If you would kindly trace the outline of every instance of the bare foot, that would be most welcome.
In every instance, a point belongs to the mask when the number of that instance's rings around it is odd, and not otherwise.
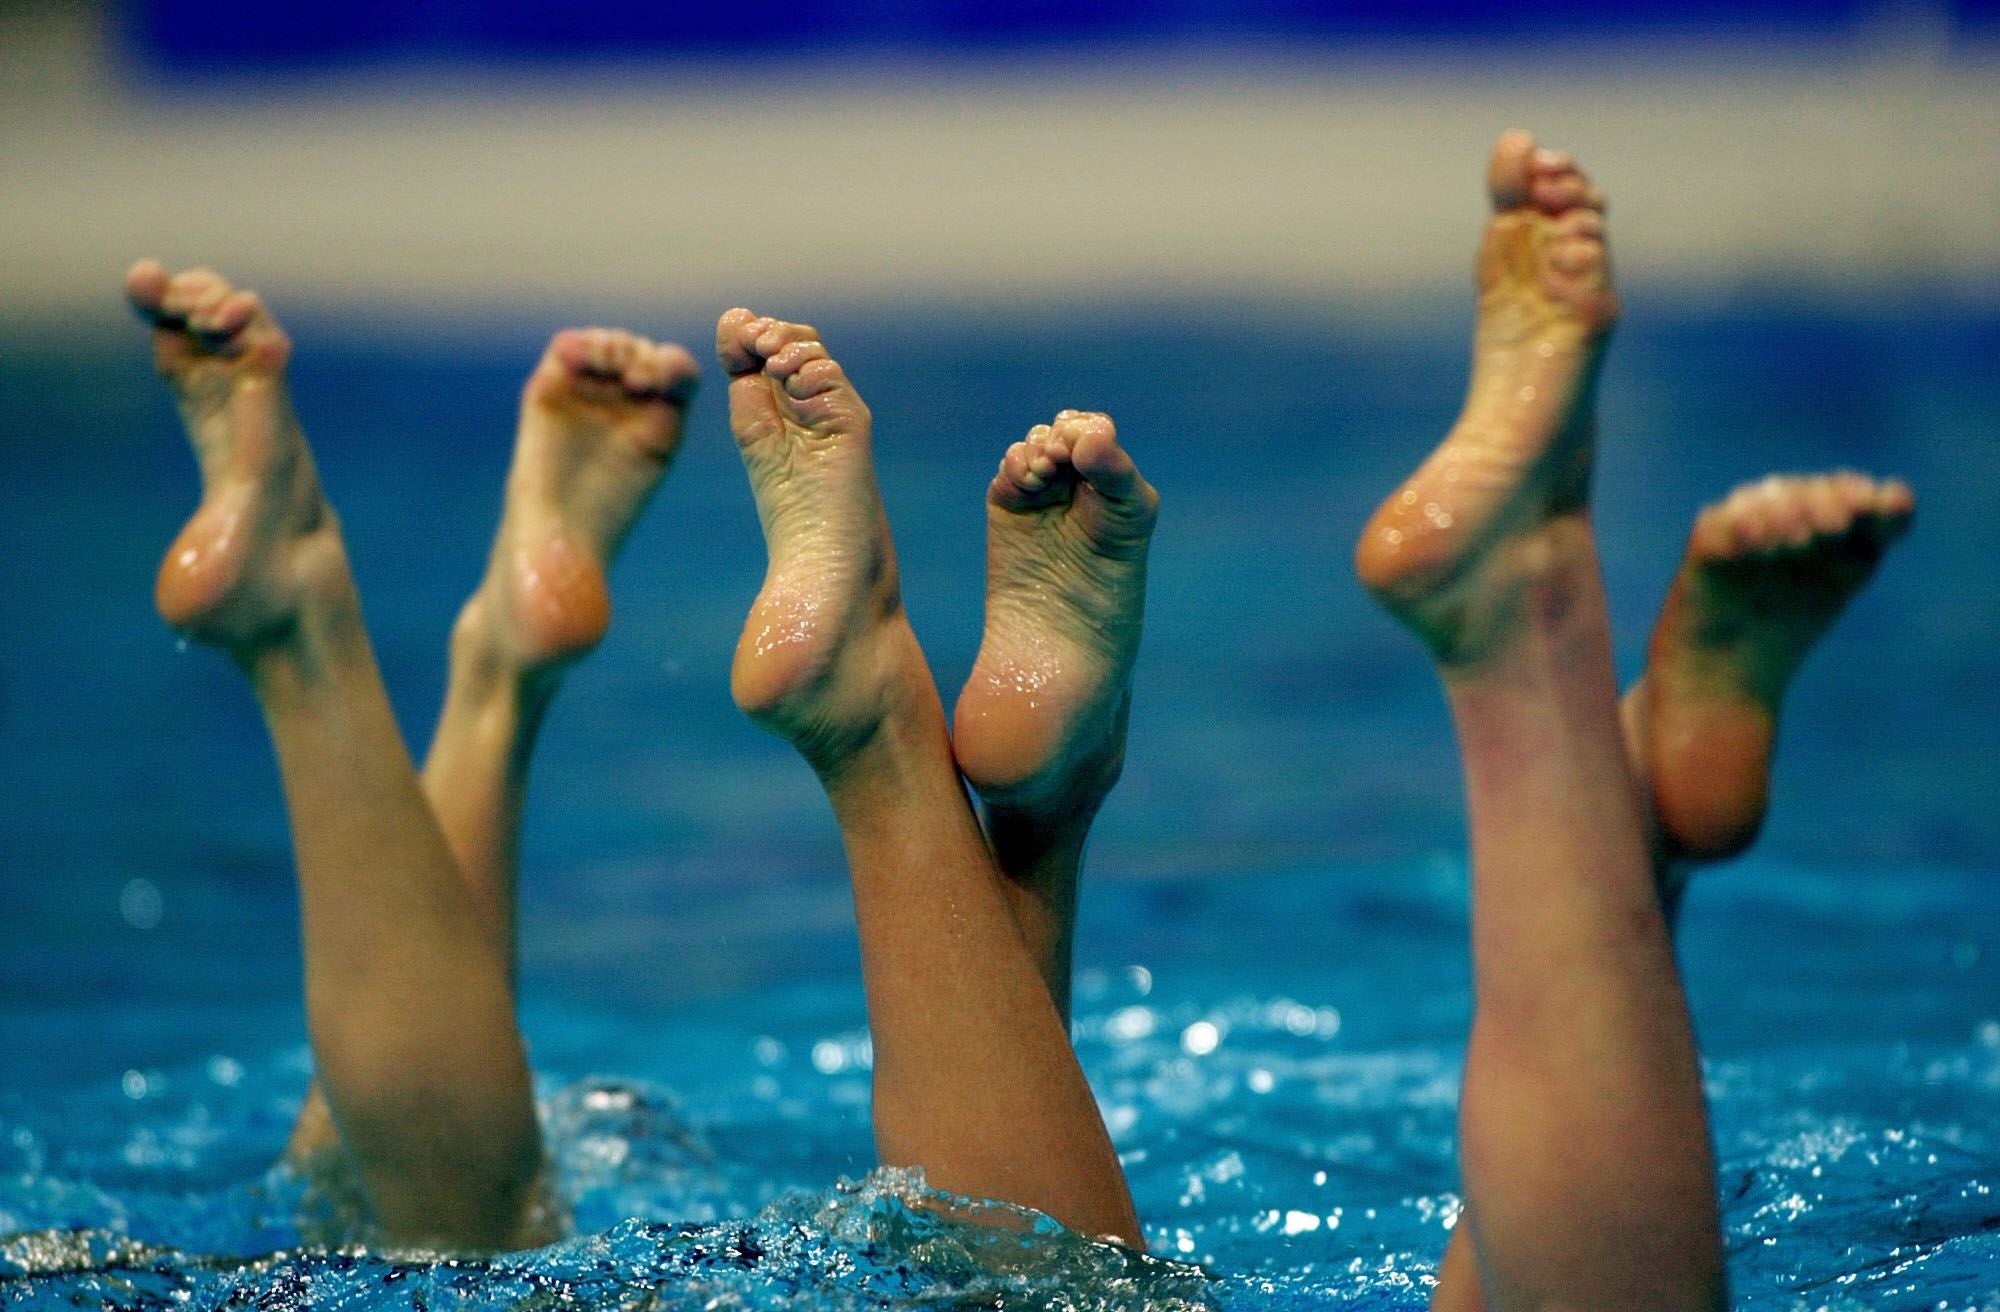
[[[310,595],[347,580],[344,551],[283,377],[292,344],[254,292],[235,290],[222,276],[203,268],[172,274],[156,260],[142,260],[128,271],[124,286],[135,311],[152,326],[156,368],[171,387],[203,477],[202,503],[166,553],[156,581],[156,604],[166,623],[191,637],[240,655],[289,633]]]
[[[732,666],[732,691],[739,706],[756,721],[795,744],[818,769],[829,767],[880,727],[919,654],[902,609],[895,554],[872,463],[870,412],[812,328],[732,309],[718,323],[718,353],[730,381],[731,421],[764,529],[769,557],[768,572],[741,634]]]
[[[1472,382],[1463,415],[1445,441],[1374,514],[1357,544],[1356,568],[1365,585],[1449,667],[1479,660],[1511,628],[1528,584],[1541,572],[1554,540],[1583,526],[1594,440],[1594,386],[1603,345],[1618,312],[1604,241],[1603,199],[1566,154],[1537,148],[1530,134],[1513,130],[1498,139],[1487,177],[1495,211],[1477,259],[1479,295]]]
[[[1872,574],[1884,551],[1908,528],[1914,509],[1913,493],[1901,482],[1843,473],[1809,478],[1772,477],[1740,488],[1698,516],[1683,561],[1651,638],[1647,671],[1626,697],[1625,718],[1639,776],[1649,787],[1663,862],[1716,861],[1741,851],[1755,838],[1766,809],[1770,765],[1783,693],[1811,648]]]
[[[960,769],[989,805],[1058,821],[1093,813],[1122,768],[1131,671],[1141,632],[1148,546],[1160,498],[1119,444],[1108,416],[1067,410],[1008,449],[988,492],[987,622],[979,655],[955,709],[954,750]]]
[[[559,331],[524,387],[520,421],[501,522],[484,580],[461,613],[455,637],[461,648],[470,643],[507,668],[529,675],[556,671],[584,654],[602,638],[611,617],[606,570],[676,452],[699,370],[687,351],[617,330],[590,328]]]

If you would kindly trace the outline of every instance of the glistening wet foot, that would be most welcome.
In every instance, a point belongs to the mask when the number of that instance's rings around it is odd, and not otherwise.
[[[751,718],[795,744],[817,769],[830,770],[875,732],[916,678],[929,679],[901,606],[895,553],[872,462],[870,413],[839,364],[830,357],[813,328],[731,309],[718,322],[718,355],[729,377],[731,423],[750,482],[767,543],[768,572],[740,636],[732,667],[732,693]]]
[[[1672,863],[1712,861],[1738,853],[1753,840],[1764,815],[1782,697],[1808,653],[1870,577],[1886,549],[1907,530],[1915,507],[1909,486],[1848,472],[1814,477],[1773,477],[1743,487],[1700,513],[1649,645],[1647,672],[1627,696],[1626,719],[1641,777],[1650,789],[1661,856]]]
[[[1123,760],[1130,677],[1141,633],[1147,552],[1160,498],[1121,446],[1108,416],[1067,410],[1008,449],[988,492],[988,551],[985,631],[977,659],[955,710],[954,749],[961,771],[990,807],[1053,823],[1088,818],[1116,780]]]
[[[461,653],[471,646],[505,667],[529,676],[556,671],[596,645],[611,619],[606,571],[678,448],[687,407],[700,372],[686,350],[619,330],[588,328],[557,332],[523,390],[519,427],[501,521],[485,578],[460,617],[456,638]]]
[[[156,604],[166,623],[194,639],[241,654],[286,638],[313,599],[352,591],[336,521],[323,495],[308,447],[290,402],[284,375],[292,344],[255,293],[238,289],[207,268],[173,273],[155,260],[143,260],[127,271],[124,288],[134,309],[152,327],[155,365],[171,389],[201,470],[202,503],[167,551],[156,580]]]
[[[1538,148],[1529,134],[1515,130],[1500,137],[1489,164],[1488,183],[1494,210],[1477,261],[1479,293],[1472,382],[1464,412],[1444,442],[1375,512],[1357,544],[1356,567],[1365,585],[1450,668],[1478,661],[1514,628],[1526,590],[1570,541],[1587,539],[1585,513],[1594,441],[1594,386],[1603,345],[1618,312],[1604,240],[1603,198],[1566,154]]]

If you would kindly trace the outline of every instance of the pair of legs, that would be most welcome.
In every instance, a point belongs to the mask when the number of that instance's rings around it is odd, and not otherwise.
[[[293,1135],[293,1155],[345,1154],[386,1238],[447,1247],[496,1247],[538,1238],[539,1136],[513,998],[515,857],[531,746],[564,668],[601,639],[610,618],[605,570],[676,448],[696,369],[681,349],[598,328],[559,333],[524,390],[520,433],[488,572],[454,627],[446,702],[421,774],[403,746],[373,657],[339,531],[286,391],[289,341],[257,298],[204,269],[175,275],[147,260],[126,276],[202,468],[203,502],[162,562],[156,601],[171,626],[228,652],[248,674],[274,740],[290,813],[300,880],[308,1012],[319,1076]],[[1066,1038],[1070,927],[1083,832],[1122,764],[1125,683],[1135,648],[1154,498],[1102,417],[1066,413],[1009,450],[989,493],[992,560],[988,641],[959,707],[958,753],[896,593],[894,553],[873,481],[867,411],[808,329],[735,312],[719,328],[735,426],[772,547],[772,568],[734,663],[735,691],[751,713],[797,742],[826,784],[851,855],[877,1054],[877,1130],[884,1161],[923,1165],[939,1187],[1033,1204],[1084,1230],[1139,1241],[1127,1190]],[[960,783],[959,762],[989,795],[990,845]]]
[[[1668,933],[1686,871],[1746,847],[1762,820],[1779,700],[1803,658],[1909,518],[1909,490],[1852,475],[1765,481],[1703,512],[1652,641],[1648,672],[1620,704],[1588,511],[1594,377],[1616,306],[1604,253],[1601,199],[1571,162],[1510,133],[1491,164],[1496,216],[1481,254],[1481,313],[1471,397],[1455,431],[1369,525],[1356,560],[1365,582],[1428,643],[1444,676],[1465,755],[1475,852],[1474,946],[1479,1002],[1468,1056],[1464,1119],[1468,1219],[1447,1256],[1438,1305],[1713,1306],[1722,1298],[1719,1221],[1695,1051]],[[1067,414],[1009,454],[989,493],[988,628],[949,741],[929,672],[901,611],[893,548],[870,466],[868,412],[812,330],[737,310],[719,325],[734,424],[765,527],[772,566],[737,651],[733,680],[740,705],[798,746],[825,784],[849,846],[877,1054],[876,1125],[884,1160],[922,1163],[944,1187],[1032,1204],[1088,1231],[1137,1239],[1124,1189],[1062,1032],[1078,853],[1121,758],[1154,500],[1102,416]],[[988,802],[985,843],[953,764]]]
[[[155,597],[169,625],[227,652],[248,675],[273,739],[290,815],[301,895],[307,1007],[318,1077],[292,1138],[299,1158],[340,1150],[356,1172],[382,1234],[398,1243],[492,1249],[539,1236],[540,1134],[512,996],[515,863],[530,747],[564,668],[602,637],[609,615],[604,569],[673,454],[697,371],[684,351],[601,329],[559,333],[524,388],[519,436],[488,572],[454,624],[446,701],[421,775],[404,747],[375,663],[341,536],[287,393],[288,340],[256,296],[203,269],[174,275],[150,260],[127,273],[127,296],[153,330],[155,362],[172,389],[202,472],[203,502],[164,558]]]
[[[1465,1211],[1447,1252],[1432,1306],[1719,1308],[1725,1300],[1719,1215],[1697,1053],[1671,945],[1672,914],[1688,869],[1745,847],[1762,821],[1780,697],[1801,660],[1909,520],[1910,490],[1853,475],[1765,480],[1702,512],[1651,643],[1647,672],[1621,704],[1616,696],[1607,614],[1589,510],[1596,374],[1617,307],[1604,244],[1603,199],[1571,160],[1516,131],[1500,138],[1488,174],[1496,212],[1479,254],[1479,317],[1467,407],[1447,439],[1375,513],[1356,548],[1360,578],[1428,648],[1444,684],[1464,763],[1472,840],[1475,1009],[1459,1113]]]

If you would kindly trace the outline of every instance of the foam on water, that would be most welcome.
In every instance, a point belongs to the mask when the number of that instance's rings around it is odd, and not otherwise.
[[[535,1252],[456,1261],[325,1246],[328,1201],[289,1171],[269,1169],[303,1088],[307,1057],[297,1047],[215,1054],[64,1094],[6,1094],[0,1105],[0,1290],[6,1306],[223,1307],[878,1307],[1420,1308],[1459,1207],[1452,1143],[1466,984],[1439,964],[1437,943],[1463,934],[1461,873],[1428,867],[1138,885],[1107,890],[1088,928],[1158,944],[1185,921],[1264,928],[1310,922],[1348,949],[1267,988],[1240,948],[1221,957],[1156,952],[1144,966],[1086,969],[1078,979],[1077,1042],[1130,1176],[1156,1259],[1089,1242],[1027,1212],[947,1201],[904,1171],[865,1172],[868,1045],[852,1014],[799,1007],[779,988],[661,1019],[594,1010],[531,1010],[530,1031],[635,1075],[550,1071],[541,1100],[554,1165],[577,1237]],[[1981,944],[1994,918],[1968,928],[1959,912],[2000,910],[1991,881],[1914,873],[1899,885],[1756,867],[1698,891],[1686,936],[1698,1016],[1712,1039],[1708,1068],[1732,1274],[1743,1309],[1955,1309],[2000,1307],[2000,996]],[[1901,935],[1900,989],[1827,993],[1822,974],[1847,941],[1814,931],[1837,891],[1840,922],[1854,935]],[[1732,979],[1730,928],[1753,916],[1767,949]]]

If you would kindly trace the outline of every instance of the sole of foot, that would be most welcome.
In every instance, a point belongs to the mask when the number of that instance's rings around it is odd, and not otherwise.
[[[606,571],[676,453],[700,371],[688,351],[620,330],[584,327],[557,332],[523,389],[519,427],[499,528],[485,579],[461,615],[454,641],[474,645],[505,666],[530,674],[557,671],[595,646],[609,626],[610,603]]]
[[[202,474],[202,503],[167,552],[156,579],[155,602],[168,625],[196,640],[240,653],[283,637],[315,591],[345,580],[345,562],[335,519],[327,504],[284,380],[292,343],[254,292],[237,289],[208,268],[173,273],[156,260],[142,260],[127,272],[124,289],[134,310],[152,329],[155,366],[172,391]]]
[[[1660,837],[1669,858],[1707,862],[1734,855],[1753,841],[1764,816],[1781,699],[1808,653],[1871,576],[1886,550],[1909,529],[1916,502],[1907,484],[1845,472],[1813,477],[1772,477],[1740,488],[1698,515],[1686,552],[1649,644],[1647,671],[1633,695],[1640,722],[1641,773],[1650,787]]]
[[[812,327],[762,316],[741,308],[726,312],[718,323],[717,354],[729,377],[730,420],[764,529],[769,561],[766,578],[746,620],[732,664],[732,694],[751,719],[797,745],[816,766],[836,761],[878,728],[921,659],[902,611],[894,547],[873,471],[870,411]]]
[[[1538,147],[1530,134],[1513,130],[1499,138],[1489,164],[1488,185],[1494,211],[1477,258],[1478,306],[1472,378],[1465,410],[1444,443],[1374,512],[1357,545],[1355,567],[1364,584],[1448,666],[1476,661],[1511,628],[1527,587],[1542,576],[1561,542],[1583,523],[1594,443],[1594,388],[1603,346],[1618,313],[1605,240],[1603,197],[1567,154]]]
[[[954,714],[954,750],[962,773],[990,807],[1044,814],[1056,819],[1093,812],[1122,769],[1131,673],[1141,635],[1148,549],[1160,498],[1120,444],[1112,420],[1100,413],[1065,411],[1009,448],[989,489],[986,622],[981,647]]]

